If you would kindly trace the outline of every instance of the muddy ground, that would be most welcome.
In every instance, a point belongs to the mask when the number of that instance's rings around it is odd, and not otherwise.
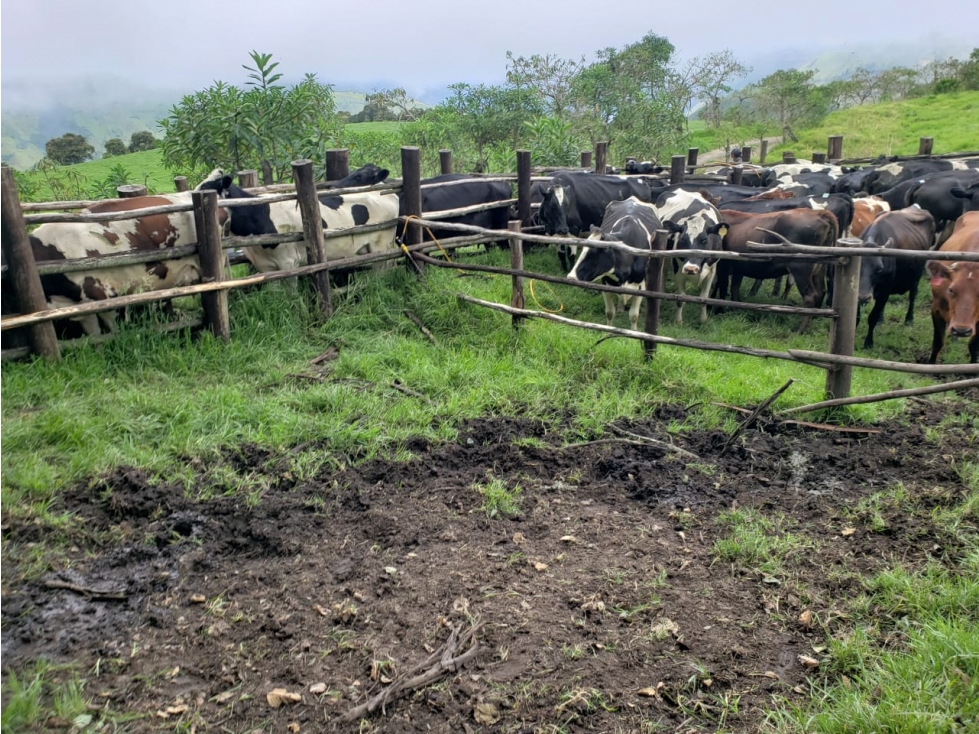
[[[721,454],[727,435],[704,431],[671,439],[700,458],[697,462],[660,447],[613,441],[562,448],[562,437],[531,418],[496,418],[467,423],[457,442],[433,447],[420,439],[407,447],[416,458],[404,464],[382,459],[300,480],[287,471],[289,457],[246,446],[228,452],[226,460],[260,492],[196,502],[175,486],[150,482],[141,471],[125,467],[68,491],[62,505],[78,517],[64,567],[29,581],[18,581],[18,569],[4,567],[2,646],[4,670],[17,670],[38,656],[75,664],[94,703],[108,711],[143,715],[124,725],[130,731],[551,732],[755,731],[772,703],[806,699],[808,670],[798,656],[821,658],[825,633],[846,625],[846,603],[861,590],[859,578],[898,562],[911,566],[956,555],[953,538],[890,507],[882,530],[852,512],[861,499],[901,482],[925,505],[952,504],[964,490],[951,459],[976,450],[971,436],[952,427],[938,446],[925,437],[945,412],[922,400],[899,422],[878,426],[879,434],[841,433],[762,421]],[[791,555],[778,577],[715,559],[714,542],[729,533],[715,518],[733,507],[754,507],[814,545]],[[487,517],[479,489],[495,479],[520,488],[518,515]],[[634,434],[670,440],[665,428],[685,410],[664,406],[651,418],[618,425]],[[4,542],[23,545],[43,540],[45,528],[4,524]],[[391,697],[364,721],[343,716],[387,690]],[[68,722],[49,718],[44,730],[67,729]],[[195,466],[206,482],[208,467]]]

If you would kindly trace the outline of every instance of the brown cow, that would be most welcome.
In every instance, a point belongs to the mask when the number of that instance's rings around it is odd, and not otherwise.
[[[890,204],[875,195],[853,199],[854,210],[850,230],[851,235],[858,238],[862,237],[863,233],[877,217],[891,209]]]
[[[944,345],[946,333],[956,337],[970,338],[968,349],[971,363],[979,362],[979,262],[928,261],[927,267],[931,276],[933,336],[932,350],[929,362],[935,364]],[[962,252],[979,253],[979,211],[965,213],[957,220],[953,233],[939,249],[943,252]]]
[[[827,210],[796,209],[766,214],[751,214],[725,209],[720,212],[723,219],[730,227],[724,239],[724,250],[736,252],[759,252],[748,247],[748,242],[779,243],[780,239],[761,229],[775,231],[792,243],[833,248],[839,235],[837,218]],[[791,274],[803,298],[804,305],[811,308],[820,306],[826,293],[825,266],[821,263],[790,261],[773,261],[751,260],[740,261],[722,260],[719,275],[720,298],[727,298],[727,277],[731,277],[732,300],[740,300],[740,284],[743,277],[762,279],[776,278],[786,274]],[[798,333],[802,333],[807,329],[811,316],[802,317]]]

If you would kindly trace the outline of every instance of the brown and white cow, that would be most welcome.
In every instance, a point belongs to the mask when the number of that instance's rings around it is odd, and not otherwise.
[[[946,334],[969,339],[968,348],[971,363],[979,363],[979,262],[931,261],[927,265],[933,297],[932,308],[933,336],[932,351],[928,362],[935,364],[945,342]],[[979,212],[967,212],[957,220],[953,233],[940,248],[940,252],[962,252],[979,253]]]
[[[873,221],[883,213],[891,211],[890,205],[880,197],[874,196],[867,196],[853,199],[854,210],[850,230],[850,235],[860,238]]]

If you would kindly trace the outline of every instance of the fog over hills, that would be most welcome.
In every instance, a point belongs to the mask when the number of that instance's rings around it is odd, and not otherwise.
[[[196,90],[169,86],[152,86],[119,76],[90,76],[56,80],[31,78],[24,75],[4,74],[2,80],[2,161],[26,169],[43,157],[45,141],[68,132],[84,135],[100,155],[106,140],[117,136],[127,142],[134,131],[148,130],[157,135],[161,133],[157,123],[182,96]],[[820,83],[848,76],[861,65],[876,71],[895,66],[912,66],[950,57],[966,58],[973,47],[968,43],[932,34],[912,43],[845,44],[833,47],[802,47],[774,52],[759,52],[742,59],[752,67],[752,73],[739,83],[746,84],[758,80],[780,68],[818,69],[815,80]],[[381,79],[369,84],[358,83],[363,92],[339,91],[354,86],[317,69],[319,80],[333,84],[339,109],[354,113],[364,106],[364,91],[402,86],[416,99],[429,104],[437,103],[449,93],[448,87],[411,85],[393,79]],[[505,59],[500,59],[498,78],[470,80],[475,83],[499,84],[504,81]],[[299,80],[284,78],[283,83],[291,84]]]

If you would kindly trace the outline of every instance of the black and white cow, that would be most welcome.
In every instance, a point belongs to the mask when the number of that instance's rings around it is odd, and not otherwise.
[[[633,196],[621,201],[613,201],[608,204],[600,227],[593,227],[588,240],[618,242],[639,249],[650,250],[655,231],[663,227],[653,206]],[[587,282],[600,281],[605,284],[642,289],[645,283],[646,267],[648,258],[616,250],[586,246],[582,250],[567,278]],[[632,329],[636,329],[642,299],[638,296],[621,296],[623,308],[632,300],[628,315]],[[611,326],[615,313],[615,294],[603,293],[607,324]]]
[[[422,211],[426,213],[455,209],[479,204],[510,200],[512,196],[510,184],[505,181],[483,181],[464,174],[445,174],[422,180]],[[505,206],[450,218],[442,221],[499,230],[506,230],[510,216],[509,208]],[[431,235],[423,229],[423,239],[429,240],[433,236],[439,239],[460,235],[460,232],[433,227]],[[463,179],[465,183],[440,186]]]
[[[651,161],[645,161],[627,160],[625,167],[624,172],[631,175],[636,174],[658,174],[665,170],[663,166]]]
[[[719,211],[700,194],[680,190],[663,194],[656,200],[655,211],[658,217],[671,232],[672,249],[682,255],[683,250],[708,250],[720,252],[723,248],[723,238],[726,233],[726,225],[722,222]],[[691,257],[681,256],[674,261],[680,266],[675,268],[674,280],[677,294],[686,294],[691,281],[697,286],[697,294],[702,298],[709,297],[715,281],[717,260],[701,256]],[[683,323],[683,303],[678,301],[675,320],[678,325]],[[706,323],[708,316],[707,304],[701,304],[700,323]]]
[[[864,180],[864,190],[871,194],[880,194],[904,181],[923,177],[928,174],[946,171],[973,169],[979,167],[979,157],[953,160],[941,159],[914,160],[890,163],[876,167]]]
[[[589,173],[561,173],[554,176],[550,184],[544,190],[539,213],[539,217],[547,235],[555,236],[578,235],[589,232],[591,226],[600,226],[604,220],[606,208],[609,203],[634,197],[643,202],[651,202],[651,191],[649,185],[642,180],[616,176],[597,175]],[[566,269],[571,267],[570,255],[566,249],[559,248],[561,263]]]
[[[859,290],[859,302],[863,304],[873,300],[875,304],[868,317],[868,329],[863,348],[872,348],[874,330],[882,315],[890,295],[909,293],[909,301],[905,324],[912,324],[915,296],[925,265],[925,261],[876,256],[863,256],[861,263]],[[925,251],[931,248],[935,233],[935,222],[931,214],[915,205],[902,210],[883,213],[877,217],[863,233],[864,246],[914,251]]]

